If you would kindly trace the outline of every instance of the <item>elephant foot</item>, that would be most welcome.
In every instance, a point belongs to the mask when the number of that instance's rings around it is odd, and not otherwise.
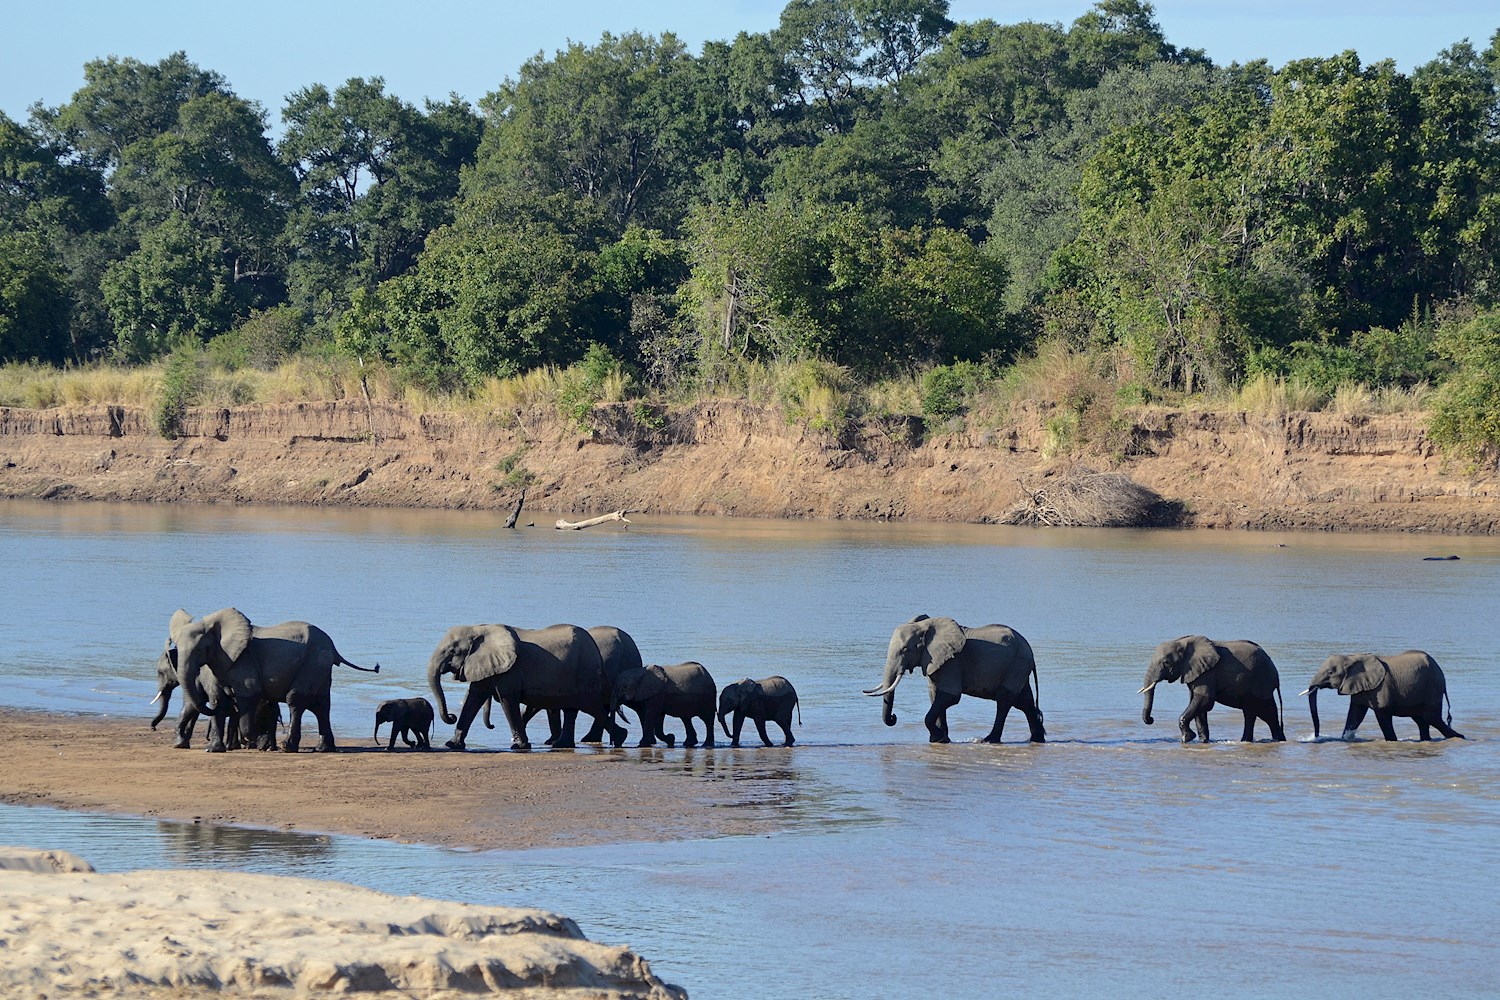
[[[951,739],[946,734],[930,734],[929,739],[929,743],[946,744],[951,743]]]
[[[449,739],[444,745],[447,749],[452,750],[461,751],[466,748],[464,740]]]
[[[731,741],[729,745],[732,748],[739,748],[741,744],[737,739]]]
[[[216,742],[211,744],[206,748],[206,752],[211,753],[227,753],[227,748],[225,744],[221,742]]]
[[[636,748],[647,748],[656,746],[656,741],[653,739],[648,739],[644,738],[636,744]]]
[[[685,740],[683,744],[684,748],[694,748],[698,746],[698,742],[696,740],[691,739]]]
[[[711,738],[704,741],[701,745],[704,748],[715,748],[715,741]]]
[[[795,741],[793,737],[788,736],[782,746],[786,747],[790,747],[794,745]]]
[[[179,738],[173,743],[173,747],[177,749],[190,749],[190,741],[184,738]]]
[[[282,745],[282,751],[286,753],[297,753],[299,750],[299,746],[288,741]]]
[[[1181,734],[1180,740],[1183,745],[1194,742],[1196,738],[1195,734],[1189,732],[1185,732]]]
[[[529,751],[532,749],[532,745],[527,741],[512,741],[511,750],[516,751]]]
[[[335,744],[331,742],[321,742],[313,747],[313,752],[322,753],[333,753],[337,752],[337,748]]]

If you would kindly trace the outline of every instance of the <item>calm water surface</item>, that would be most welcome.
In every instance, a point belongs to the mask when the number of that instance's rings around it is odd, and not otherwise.
[[[502,531],[503,513],[275,510],[1,502],[0,704],[149,717],[154,661],[177,606],[199,614],[233,603],[261,624],[302,617],[326,627],[346,658],[384,666],[378,677],[343,670],[335,677],[335,724],[345,742],[365,737],[379,699],[425,692],[422,668],[446,627],[467,622],[618,624],[632,633],[649,661],[702,660],[720,682],[781,672],[797,683],[805,720],[794,749],[666,751],[688,780],[733,780],[784,810],[787,832],[768,837],[486,853],[0,807],[0,841],[72,848],[105,870],[190,865],[291,873],[475,902],[539,906],[572,915],[592,938],[638,946],[661,975],[700,997],[1109,996],[1407,996],[1417,991],[1479,997],[1499,993],[1500,743],[1500,539],[1001,529],[996,527],[756,522],[638,517],[630,529]],[[1259,641],[1281,667],[1289,736],[1311,732],[1301,688],[1329,651],[1427,649],[1445,667],[1462,742],[1415,744],[1415,727],[1398,720],[1403,742],[1176,745],[1174,719],[1187,700],[1177,685],[1158,692],[1156,727],[1141,725],[1136,691],[1155,643],[1188,632]],[[898,726],[880,725],[878,702],[858,694],[877,680],[892,627],[920,612],[1016,626],[1036,648],[1050,744],[927,746],[924,686],[908,680],[897,693]],[[968,699],[949,713],[956,739],[983,735],[993,712]],[[1215,735],[1237,735],[1238,715],[1214,711]],[[1336,729],[1345,705],[1324,694],[1324,727]],[[1023,740],[1025,720],[1012,716],[1008,737]],[[477,728],[476,746],[501,737]]]

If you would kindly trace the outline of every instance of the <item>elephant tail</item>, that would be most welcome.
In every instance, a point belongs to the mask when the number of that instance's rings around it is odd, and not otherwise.
[[[1284,704],[1281,693],[1279,683],[1275,689],[1275,693],[1278,705],[1278,719],[1282,732],[1285,733],[1284,712]]]
[[[380,664],[377,662],[373,668],[364,668],[344,658],[335,649],[335,663],[345,665],[359,671],[375,673],[380,673]]]
[[[1040,693],[1039,676],[1034,659],[1033,660],[1030,673],[1034,691],[1034,700],[1038,714],[1042,714],[1040,703]]]
[[[794,697],[794,706],[797,712],[797,719],[799,727],[802,726],[802,721],[800,713],[800,698]],[[1450,723],[1451,721],[1451,712],[1450,714]]]
[[[1451,709],[1451,699],[1445,687],[1443,694],[1443,699],[1447,706],[1447,713],[1446,722],[1451,729],[1452,718]]]

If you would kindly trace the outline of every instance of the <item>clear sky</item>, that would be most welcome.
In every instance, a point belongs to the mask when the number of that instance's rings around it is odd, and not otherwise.
[[[388,91],[414,103],[455,93],[476,102],[538,51],[551,52],[571,40],[593,42],[605,31],[673,31],[695,49],[704,41],[775,27],[785,0],[717,0],[626,2],[619,0],[421,0],[330,3],[319,0],[258,0],[252,3],[209,3],[202,0],[0,0],[0,111],[22,120],[33,101],[59,105],[81,86],[84,62],[111,54],[153,62],[178,49],[203,68],[219,71],[237,93],[265,105],[275,127],[286,94],[311,83],[337,84],[352,76],[384,76]],[[1500,2],[1470,0],[1157,0],[1154,10],[1170,42],[1204,50],[1219,64],[1265,57],[1277,66],[1300,57],[1330,55],[1353,47],[1366,63],[1392,57],[1405,72],[1432,58],[1444,47],[1466,37],[1482,50],[1500,25]],[[1090,7],[1090,0],[951,0],[954,20],[1043,21],[1070,22]]]

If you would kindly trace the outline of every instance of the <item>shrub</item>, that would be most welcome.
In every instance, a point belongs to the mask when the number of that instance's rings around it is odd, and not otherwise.
[[[158,397],[152,412],[153,425],[161,436],[168,439],[177,437],[181,430],[181,424],[186,408],[194,402],[202,389],[201,352],[192,343],[183,343],[173,350],[167,359]]]
[[[1429,430],[1434,440],[1444,447],[1475,459],[1500,453],[1500,377],[1500,309],[1476,317],[1468,322],[1445,327],[1438,335],[1438,352],[1454,364],[1454,372],[1436,394]]]
[[[617,402],[623,400],[631,379],[617,358],[602,344],[591,342],[582,360],[571,366],[563,373],[562,386],[557,401],[560,412],[581,427],[587,427],[593,407],[602,402]]]
[[[981,366],[973,362],[962,361],[951,365],[938,366],[922,374],[920,381],[920,395],[922,411],[925,415],[945,419],[959,415],[967,410],[983,379],[984,372]]]

